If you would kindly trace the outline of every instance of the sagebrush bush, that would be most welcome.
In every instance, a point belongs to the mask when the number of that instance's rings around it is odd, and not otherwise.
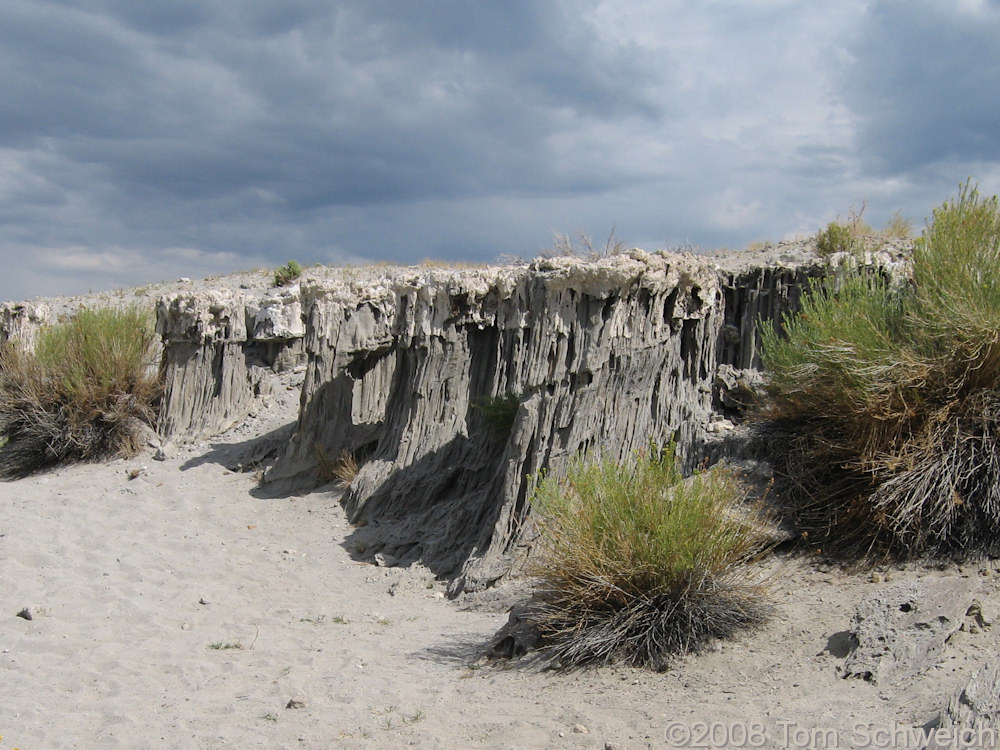
[[[278,268],[274,271],[273,282],[275,286],[286,286],[302,276],[303,270],[302,266],[296,260],[289,260],[285,265]]]
[[[762,584],[753,581],[748,566],[767,546],[757,518],[740,507],[745,495],[734,476],[719,468],[685,479],[681,476],[672,447],[639,457],[632,466],[611,461],[576,458],[564,478],[545,477],[536,487],[532,501],[540,547],[536,571],[542,584],[527,617],[538,627],[545,658],[563,667],[619,661],[635,665],[661,666],[669,656],[699,649],[705,642],[763,622],[769,611]]]
[[[1000,219],[996,197],[985,199],[968,182],[957,197],[938,208],[914,249],[912,280],[906,286],[891,288],[881,277],[862,271],[839,282],[814,286],[798,314],[786,317],[783,337],[768,329],[763,337],[763,361],[770,374],[770,403],[764,414],[774,457],[793,484],[799,522],[808,537],[830,551],[899,555],[995,553],[1000,550]]]
[[[872,228],[862,219],[866,207],[863,203],[860,211],[851,210],[847,219],[843,220],[838,219],[828,224],[826,228],[817,234],[817,251],[824,256],[842,252],[857,254],[863,251],[865,238],[874,234]]]
[[[826,228],[817,234],[817,250],[821,255],[826,256],[839,252],[857,252],[861,247],[861,240],[848,225],[838,222],[830,222]]]
[[[140,447],[140,424],[153,424],[159,388],[150,350],[154,339],[152,314],[142,309],[83,308],[67,321],[41,331],[34,350],[29,351],[12,341],[0,348],[0,433],[7,441],[0,449],[0,476],[18,476],[63,461],[96,459],[119,453],[129,453]]]

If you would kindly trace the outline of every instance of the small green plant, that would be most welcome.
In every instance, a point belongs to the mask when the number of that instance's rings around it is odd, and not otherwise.
[[[135,308],[82,308],[66,321],[41,331],[33,352],[11,341],[0,347],[0,434],[7,440],[0,450],[0,476],[21,476],[49,465],[72,460],[94,460],[121,453],[130,455],[142,445],[141,426],[153,424],[159,387],[155,371],[152,346],[154,339],[152,314],[145,309]]]
[[[243,650],[244,647],[240,641],[232,642],[217,641],[208,645],[208,648],[212,650]]]
[[[984,198],[967,182],[957,197],[935,210],[932,220],[914,246],[912,280],[894,288],[875,275],[863,272],[834,285],[814,287],[798,313],[785,318],[783,335],[767,330],[763,342],[763,360],[771,375],[770,402],[763,414],[765,428],[781,473],[788,477],[797,522],[811,542],[838,554],[910,557],[923,554],[967,555],[1000,553],[1000,211],[996,197]]]
[[[864,250],[864,239],[874,233],[872,229],[862,218],[866,206],[863,202],[861,210],[856,212],[852,209],[847,219],[843,221],[839,219],[829,223],[826,228],[817,234],[817,250],[821,256],[827,256],[841,252],[856,254]]]
[[[545,477],[538,484],[532,499],[541,548],[536,571],[541,581],[540,593],[529,606],[529,617],[538,628],[548,660],[563,667],[620,661],[639,666],[661,666],[671,655],[699,649],[705,642],[762,623],[770,611],[762,584],[753,582],[748,565],[768,548],[754,508],[748,513],[741,508],[744,495],[735,477],[719,467],[687,479],[681,475],[672,446],[638,457],[632,466],[605,460],[574,459],[565,478]]]
[[[849,227],[839,222],[830,222],[825,229],[820,232],[817,237],[817,248],[819,253],[824,256],[839,252],[855,252],[858,246],[857,238],[852,233]]]
[[[386,731],[393,730],[405,725],[411,725],[423,720],[427,717],[422,710],[418,709],[411,714],[403,713],[397,705],[385,706],[381,711],[373,710],[372,713],[381,717],[381,728]],[[397,724],[394,719],[398,717],[401,723]]]
[[[513,427],[520,403],[520,396],[512,392],[500,395],[483,397],[476,399],[472,402],[472,407],[480,413],[494,436],[505,441],[509,436]]]
[[[262,720],[272,723],[277,723],[278,717],[274,712],[268,712],[259,717]]]
[[[301,277],[303,270],[302,266],[295,260],[289,260],[285,265],[278,268],[274,271],[273,281],[275,286],[284,286],[289,284]]]

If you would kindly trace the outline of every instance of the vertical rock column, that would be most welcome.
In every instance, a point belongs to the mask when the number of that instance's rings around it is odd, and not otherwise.
[[[16,341],[28,349],[33,349],[40,329],[44,326],[53,323],[55,317],[45,303],[20,302],[18,303],[3,303],[0,307],[0,344],[10,341]]]
[[[163,372],[163,394],[157,431],[165,438],[195,440],[221,432],[248,413],[260,375],[248,366],[245,351],[247,341],[246,302],[242,295],[225,289],[160,299],[157,306],[157,331],[164,341]]]
[[[265,481],[275,493],[315,486],[319,480],[321,461],[334,461],[344,452],[362,454],[376,442],[383,428],[386,402],[394,375],[395,363],[395,339],[392,329],[396,308],[396,296],[389,291],[386,278],[375,278],[363,284],[336,279],[305,284],[302,291],[305,325],[304,349],[308,358],[299,417],[291,443],[268,474]]]

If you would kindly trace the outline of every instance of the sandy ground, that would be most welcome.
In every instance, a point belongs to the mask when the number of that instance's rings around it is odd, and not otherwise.
[[[773,577],[778,615],[762,630],[683,659],[663,674],[615,667],[558,674],[484,665],[476,658],[507,615],[444,599],[444,585],[422,569],[381,568],[362,559],[332,487],[283,499],[260,498],[253,474],[229,471],[255,438],[293,420],[298,395],[292,382],[247,422],[209,443],[196,445],[161,463],[148,454],[104,464],[72,466],[0,486],[0,750],[67,748],[662,748],[703,745],[751,747],[909,747],[900,735],[885,745],[856,728],[920,727],[931,721],[977,664],[998,651],[995,631],[956,634],[938,665],[908,684],[882,688],[836,675],[854,605],[875,585],[866,574],[849,574],[796,560],[776,563]],[[997,616],[997,575],[977,567],[897,571],[895,577],[975,576],[982,581],[985,614]],[[713,723],[716,742],[694,742]],[[32,620],[16,615],[28,607]]]

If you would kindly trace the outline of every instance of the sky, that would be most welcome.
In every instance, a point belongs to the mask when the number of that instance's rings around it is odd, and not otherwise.
[[[506,256],[533,257],[560,235],[587,235],[599,246],[610,237],[649,250],[731,248],[813,234],[831,220],[859,211],[876,228],[899,211],[917,227],[970,176],[984,194],[1000,193],[1000,0],[496,0],[2,0],[0,21],[0,301],[77,293],[284,264],[446,261],[487,262]]]

